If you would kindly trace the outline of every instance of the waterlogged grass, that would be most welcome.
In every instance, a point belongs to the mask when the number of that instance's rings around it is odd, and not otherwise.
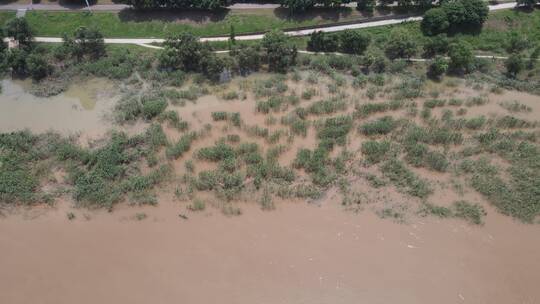
[[[491,163],[486,157],[478,160],[467,160],[461,163],[461,168],[470,175],[471,186],[486,197],[490,203],[499,209],[502,213],[513,216],[527,222],[532,222],[540,213],[540,151],[535,144],[525,141],[517,140],[510,136],[505,136],[495,132],[489,132],[481,135],[479,139],[484,149],[509,161],[511,165],[505,172]],[[502,178],[504,173],[506,177]]]
[[[441,218],[448,218],[452,217],[464,219],[465,220],[472,224],[480,225],[483,224],[483,217],[487,215],[486,211],[484,209],[481,205],[462,200],[456,201],[449,207],[439,206],[429,203],[425,202],[420,210],[420,214],[424,216],[428,215],[432,215]]]
[[[163,165],[153,170],[148,175],[141,175],[138,170],[140,161],[153,157],[155,151],[168,144],[160,125],[152,125],[142,134],[130,137],[123,133],[114,132],[104,143],[95,148],[83,148],[74,144],[71,139],[52,133],[34,135],[27,131],[4,134],[0,134],[0,202],[14,204],[51,203],[56,196],[62,195],[65,191],[50,190],[46,193],[42,187],[49,183],[54,170],[62,170],[67,172],[66,182],[70,186],[68,190],[77,204],[82,206],[111,208],[116,203],[128,198],[132,203],[149,204],[158,203],[151,189],[168,177],[171,167]]]
[[[48,202],[52,202],[52,196],[41,189],[44,177],[46,177],[46,168],[40,169],[37,164],[53,157],[56,147],[61,144],[61,140],[56,134],[46,134],[42,136],[36,136],[27,131],[4,134],[0,134],[0,202],[11,204],[30,204]]]
[[[381,166],[381,170],[385,176],[394,184],[408,194],[421,198],[425,198],[430,195],[433,191],[428,183],[417,176],[402,162],[396,159],[390,159]]]
[[[261,148],[255,143],[244,142],[235,147],[223,142],[218,142],[213,146],[200,148],[197,152],[197,159],[217,163],[217,169],[201,171],[198,176],[194,181],[195,187],[200,191],[213,191],[218,198],[229,201],[238,199],[245,188],[250,187],[254,187],[258,190],[264,185],[263,191],[268,193],[262,195],[261,203],[263,208],[270,209],[271,199],[268,187],[273,184],[289,184],[295,180],[295,173],[290,169],[280,166],[273,157],[263,157]]]

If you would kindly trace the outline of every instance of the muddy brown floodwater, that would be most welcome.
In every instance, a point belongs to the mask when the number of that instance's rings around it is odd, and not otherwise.
[[[265,212],[253,207],[243,206],[244,214],[237,217],[227,217],[218,213],[190,214],[188,221],[178,217],[179,205],[164,202],[159,207],[121,208],[110,214],[87,214],[88,220],[79,212],[75,220],[67,221],[64,210],[48,211],[34,219],[30,211],[0,219],[0,303],[80,303],[396,303],[540,303],[540,291],[537,287],[540,280],[540,230],[537,225],[525,225],[493,212],[484,226],[471,226],[455,220],[417,219],[408,224],[400,224],[378,218],[372,212],[346,213],[333,201],[320,206],[288,203],[279,205],[277,211]],[[145,212],[149,217],[139,221],[134,218],[135,212]]]

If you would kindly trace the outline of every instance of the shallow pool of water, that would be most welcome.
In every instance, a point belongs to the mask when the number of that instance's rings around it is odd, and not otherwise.
[[[37,97],[27,92],[28,82],[5,79],[1,81],[2,89],[0,96],[0,132],[9,132],[24,129],[28,129],[34,132],[43,132],[52,130],[66,134],[83,132],[89,134],[101,134],[111,127],[112,121],[107,117],[116,99],[112,90],[112,85],[103,79],[94,79],[84,83],[71,85],[64,93],[51,97]]]

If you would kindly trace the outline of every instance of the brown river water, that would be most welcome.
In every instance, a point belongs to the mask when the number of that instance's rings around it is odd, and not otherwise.
[[[539,303],[540,291],[537,287],[540,277],[540,230],[538,226],[518,223],[507,217],[491,212],[484,226],[470,226],[461,221],[418,218],[404,225],[381,219],[371,212],[345,213],[337,203],[328,201],[320,206],[303,203],[279,204],[277,210],[266,212],[252,206],[243,206],[242,216],[228,217],[218,213],[189,214],[188,221],[177,217],[180,207],[174,203],[161,203],[159,207],[123,208],[108,214],[87,212],[86,218],[78,212],[76,220],[67,221],[65,210],[49,211],[37,216],[35,209],[0,219],[0,303],[306,303]],[[135,214],[142,211],[148,215],[145,220],[135,220]]]
[[[111,213],[74,209],[69,202],[59,202],[56,207],[20,208],[0,213],[0,304],[42,303],[47,304],[146,303],[305,303],[309,304],[344,303],[422,303],[527,304],[540,303],[540,226],[521,223],[500,214],[488,206],[484,225],[474,227],[461,220],[413,217],[403,224],[380,218],[368,209],[358,213],[344,211],[338,200],[330,196],[317,204],[302,202],[278,202],[276,210],[263,211],[253,203],[240,203],[243,215],[228,217],[211,208],[199,213],[185,211],[185,204],[164,198],[157,207],[132,207],[121,205]],[[39,133],[51,129],[66,133],[101,134],[113,125],[105,115],[114,104],[114,97],[105,92],[106,83],[95,80],[82,89],[71,88],[61,95],[46,99],[34,97],[24,91],[24,83],[4,81],[0,101],[0,131],[5,132],[26,128]],[[208,119],[204,106],[200,102],[193,115],[186,115],[194,126]],[[259,123],[260,117],[249,118],[249,110],[242,114],[250,124]],[[236,108],[236,104],[220,105],[207,101],[210,107]],[[66,217],[66,212],[73,212],[77,217],[70,221]],[[138,221],[136,214],[146,214],[146,218]],[[190,219],[182,219],[178,214],[186,214]]]

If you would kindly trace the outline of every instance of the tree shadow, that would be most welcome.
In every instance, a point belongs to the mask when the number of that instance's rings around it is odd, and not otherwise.
[[[188,23],[218,22],[224,20],[229,13],[229,9],[224,9],[215,11],[197,10],[147,10],[125,9],[118,12],[119,19],[124,22],[143,22],[156,21]]]
[[[295,21],[299,22],[311,20],[316,18],[328,21],[328,20],[336,22],[343,18],[349,17],[352,13],[353,9],[349,7],[344,7],[328,9],[322,8],[313,8],[301,13],[293,14],[286,8],[280,8],[282,7],[274,9],[274,16],[280,19],[291,21]]]
[[[3,5],[10,4],[18,1],[16,0],[0,0],[0,5]]]
[[[46,1],[41,0],[41,2],[45,2],[52,3],[56,2],[59,5],[65,8],[69,9],[73,9],[73,10],[85,8],[87,7],[86,1],[84,0],[44,0]],[[88,0],[90,6],[98,4],[98,0]],[[34,3],[38,3],[38,0],[34,0]]]

